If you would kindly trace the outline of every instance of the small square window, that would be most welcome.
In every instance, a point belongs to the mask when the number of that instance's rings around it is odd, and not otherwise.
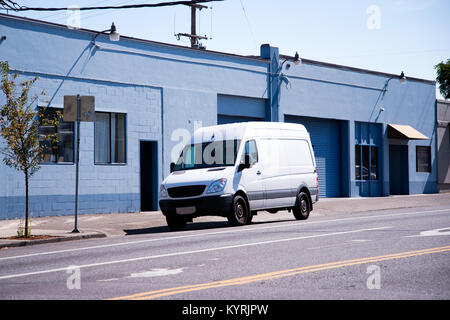
[[[416,146],[416,171],[419,172],[431,172],[431,147],[427,146]]]

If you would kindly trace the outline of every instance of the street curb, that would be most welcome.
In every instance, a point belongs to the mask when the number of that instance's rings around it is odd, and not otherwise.
[[[17,247],[33,245],[49,243],[52,243],[85,239],[104,238],[108,236],[104,233],[97,232],[99,233],[89,233],[77,235],[63,236],[59,236],[52,238],[45,239],[29,240],[13,240],[6,242],[2,242],[0,239],[0,249],[11,247]]]

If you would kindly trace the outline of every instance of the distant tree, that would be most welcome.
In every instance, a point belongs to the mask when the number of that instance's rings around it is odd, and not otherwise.
[[[436,79],[439,84],[439,88],[441,93],[444,97],[446,99],[450,99],[450,59],[448,59],[446,63],[442,62],[436,65],[435,68],[437,72],[437,77]]]
[[[32,105],[38,97],[36,94],[29,103],[29,91],[38,78],[36,77],[30,80],[26,80],[17,84],[16,83],[18,76],[17,72],[11,75],[8,62],[0,62],[0,71],[1,77],[0,88],[6,98],[5,104],[0,106],[0,136],[4,139],[4,143],[0,141],[0,153],[3,154],[3,162],[8,166],[24,173],[25,183],[25,220],[24,233],[25,237],[30,235],[28,230],[29,214],[29,180],[33,174],[39,170],[45,146],[39,141],[43,139],[57,139],[56,134],[40,136],[39,131],[40,124],[53,125],[57,125],[58,119],[53,119],[43,118],[39,111]]]

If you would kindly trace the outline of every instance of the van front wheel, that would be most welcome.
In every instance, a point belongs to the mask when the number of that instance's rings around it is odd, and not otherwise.
[[[229,223],[233,226],[239,226],[247,224],[251,221],[251,213],[248,206],[246,201],[242,196],[238,195],[236,195],[233,200],[233,203],[231,211],[227,218],[228,218]]]
[[[305,220],[309,217],[310,211],[310,206],[309,199],[308,195],[304,192],[300,192],[297,196],[296,202],[294,208],[293,206],[293,211],[294,217],[298,220]]]
[[[185,229],[187,222],[184,218],[177,216],[166,216],[167,225],[171,231],[181,231]]]

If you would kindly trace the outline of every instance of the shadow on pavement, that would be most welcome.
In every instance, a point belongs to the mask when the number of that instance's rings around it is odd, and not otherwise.
[[[228,222],[229,221],[212,221],[210,222],[198,222],[188,223],[186,226],[185,231],[198,230],[205,230],[217,228],[232,228]],[[124,229],[125,235],[136,235],[147,234],[164,233],[171,232],[168,226],[159,226],[155,227],[144,228],[132,229]],[[291,219],[287,219],[285,220],[263,221],[253,222],[249,225],[269,224],[279,222],[294,221]],[[238,226],[234,228],[239,228]],[[181,230],[177,232],[182,232]]]

